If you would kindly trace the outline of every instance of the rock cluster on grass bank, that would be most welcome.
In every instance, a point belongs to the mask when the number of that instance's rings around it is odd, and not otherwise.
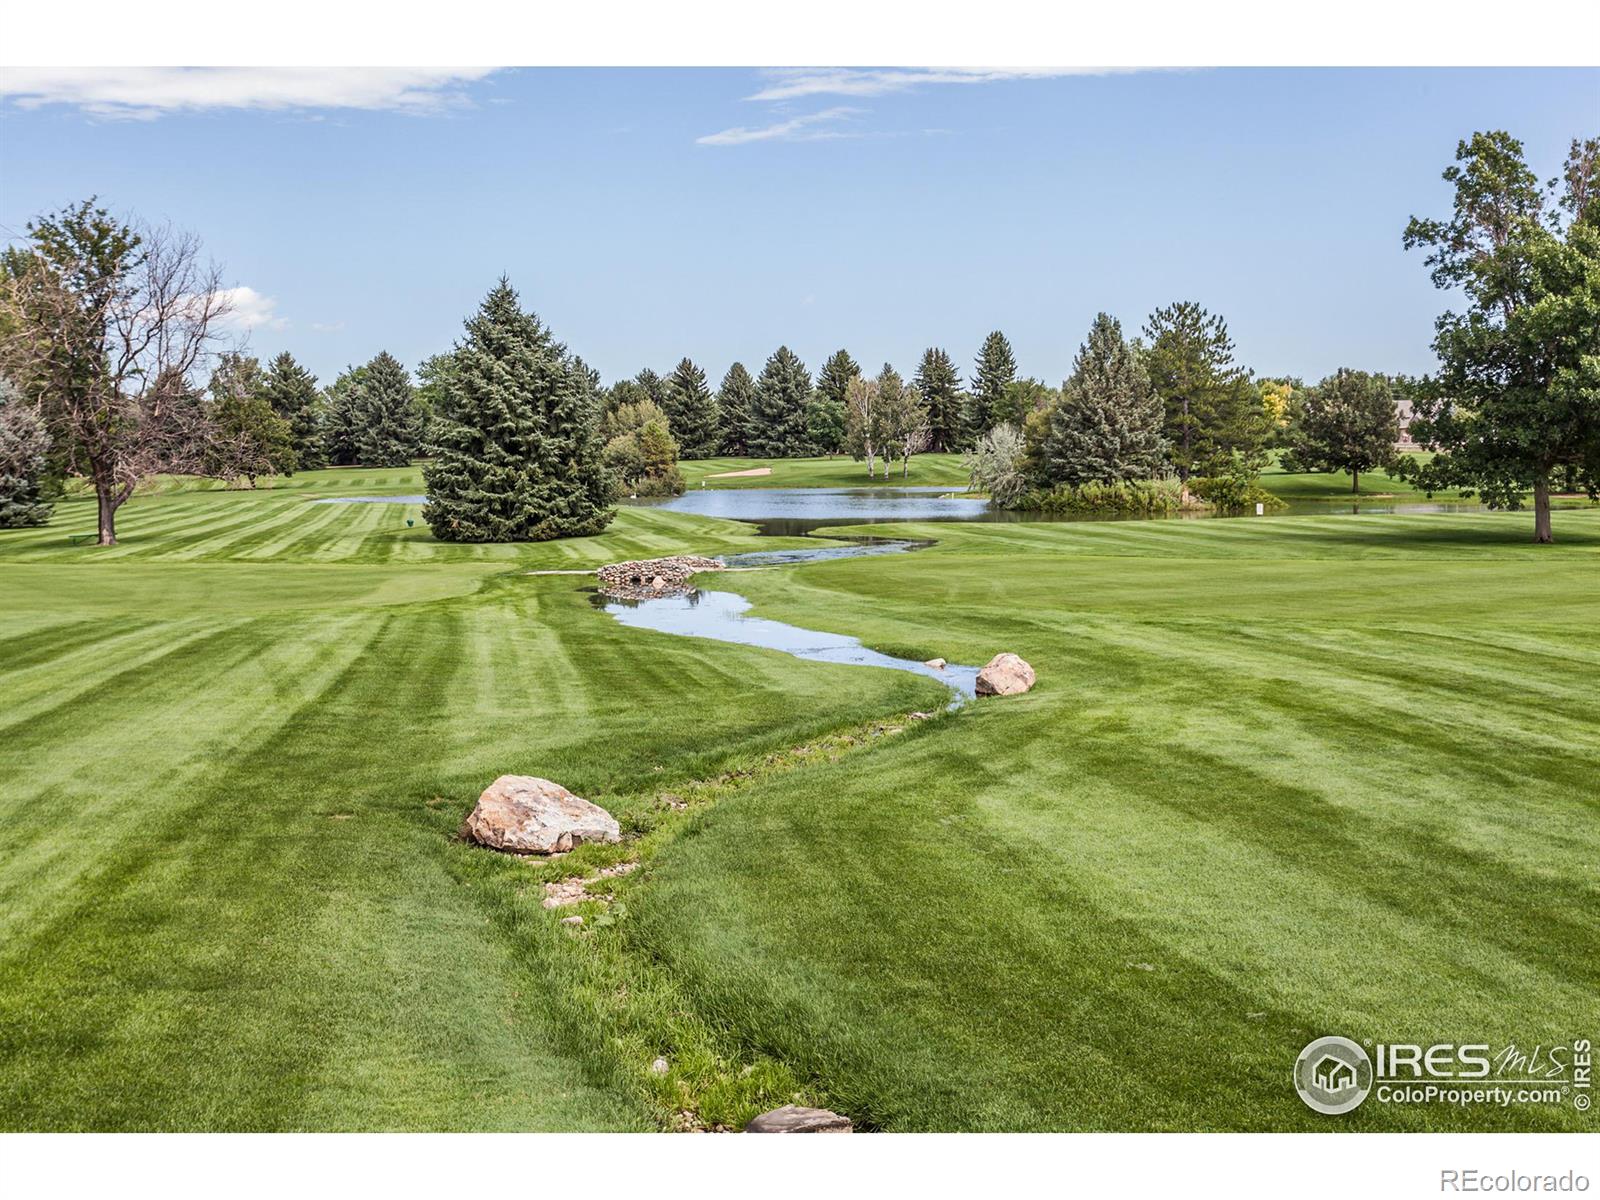
[[[717,560],[695,555],[678,555],[658,559],[629,561],[603,566],[597,570],[601,591],[608,595],[624,598],[645,599],[691,591],[690,580],[697,572],[724,570],[724,564]]]
[[[620,826],[608,812],[551,781],[536,777],[505,775],[494,781],[482,794],[461,828],[461,837],[489,848],[515,854],[561,854],[584,842],[620,842]]]

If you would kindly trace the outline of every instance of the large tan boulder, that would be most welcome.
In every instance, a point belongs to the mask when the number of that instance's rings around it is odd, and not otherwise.
[[[1036,680],[1035,672],[1029,664],[1018,656],[1009,652],[996,655],[977,675],[975,687],[976,693],[981,696],[1003,696],[1023,693],[1031,689]]]
[[[850,1133],[854,1130],[851,1120],[846,1116],[827,1110],[787,1105],[754,1117],[745,1127],[746,1132],[755,1133]]]
[[[516,854],[551,854],[565,852],[584,842],[619,842],[621,833],[617,822],[608,812],[547,779],[507,774],[498,778],[483,792],[461,828],[462,837],[489,848]]]

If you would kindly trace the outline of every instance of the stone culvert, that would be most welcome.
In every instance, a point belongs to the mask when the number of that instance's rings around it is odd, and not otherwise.
[[[628,561],[604,566],[597,570],[601,591],[608,595],[626,598],[649,598],[688,592],[691,588],[690,578],[698,572],[723,570],[725,565],[714,559],[691,555],[683,555],[649,560]]]

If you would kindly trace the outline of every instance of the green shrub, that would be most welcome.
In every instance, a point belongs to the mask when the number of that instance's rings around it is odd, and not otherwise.
[[[1140,516],[1172,516],[1182,510],[1182,488],[1175,480],[1158,479],[1057,486],[1053,489],[1028,491],[1013,503],[1003,506],[1014,510],[1093,515]]]

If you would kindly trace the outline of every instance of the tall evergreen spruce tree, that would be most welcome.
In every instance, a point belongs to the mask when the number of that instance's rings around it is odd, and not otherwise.
[[[1044,482],[1051,484],[1111,483],[1154,478],[1163,468],[1167,446],[1163,431],[1164,408],[1136,349],[1124,340],[1119,322],[1102,312],[1095,318],[1086,343],[1079,349],[1071,378],[1064,384],[1060,402],[1052,410],[1041,454]]]
[[[928,408],[931,450],[942,452],[955,450],[963,444],[961,379],[953,360],[942,348],[930,347],[924,353],[915,376],[915,384]]]
[[[845,404],[850,379],[861,373],[861,368],[846,349],[840,349],[826,359],[817,377],[816,390],[822,398],[839,403],[841,407]]]
[[[606,503],[611,484],[601,459],[598,392],[581,364],[567,354],[534,315],[522,311],[514,288],[503,277],[466,324],[467,337],[454,351],[455,361],[431,424],[433,461],[424,469],[428,499],[424,515],[436,537],[450,542],[537,541],[601,533],[615,513]]]
[[[320,437],[322,448],[328,464],[342,466],[358,463],[360,418],[359,407],[360,391],[367,374],[366,366],[352,366],[346,368],[324,392]]]
[[[749,454],[750,424],[756,383],[742,363],[736,361],[726,373],[718,390],[720,449],[721,454],[743,457]]]
[[[698,459],[712,457],[718,450],[719,423],[716,400],[707,385],[705,371],[685,356],[666,379],[666,412],[672,436],[677,443],[679,458]]]
[[[997,411],[1002,405],[1006,388],[1016,377],[1016,362],[1010,343],[1000,331],[994,331],[986,338],[979,355],[964,415],[965,436],[968,445],[974,444],[995,425]]]
[[[830,455],[839,453],[843,446],[845,433],[846,399],[850,379],[860,374],[860,367],[846,349],[841,348],[826,359],[818,375],[807,418],[809,449],[812,453]]]
[[[811,378],[803,362],[785,346],[781,346],[767,361],[757,382],[751,412],[750,453],[762,457],[799,457],[805,454],[808,444],[808,405],[811,393]]]
[[[272,360],[265,378],[264,393],[275,414],[289,424],[292,445],[299,468],[303,470],[317,469],[328,465],[322,445],[321,428],[321,401],[316,379],[285,350]]]
[[[363,466],[384,467],[406,466],[420,450],[421,424],[409,374],[400,362],[384,350],[366,365],[366,375],[354,398],[356,459]]]

